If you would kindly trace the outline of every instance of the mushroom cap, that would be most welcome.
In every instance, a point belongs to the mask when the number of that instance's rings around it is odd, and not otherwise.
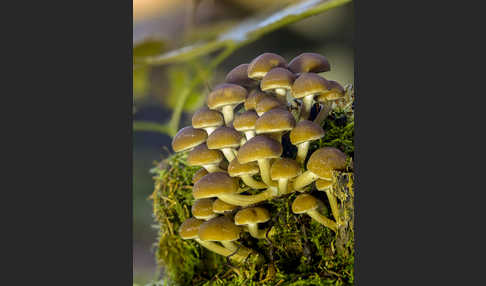
[[[234,68],[226,75],[225,82],[239,85],[247,87],[251,87],[251,86],[255,85],[256,81],[248,77],[248,68],[249,64],[240,64]]]
[[[264,135],[257,135],[246,142],[239,150],[237,156],[239,163],[244,164],[262,159],[279,158],[283,151],[282,145],[279,142]]]
[[[255,110],[259,116],[270,110],[277,107],[284,106],[282,102],[277,99],[276,97],[272,95],[266,94],[267,95],[258,98],[256,102],[256,105]]]
[[[320,201],[316,198],[309,194],[305,193],[297,196],[294,200],[292,204],[292,212],[296,214],[301,214],[318,208],[320,204],[319,205]]]
[[[312,153],[307,164],[307,169],[322,179],[332,180],[332,170],[341,170],[345,168],[346,164],[346,156],[343,152],[336,148],[332,147],[322,147]]]
[[[235,216],[234,218],[235,222],[235,225],[244,225],[262,223],[267,222],[271,217],[269,212],[267,209],[260,207],[248,207],[250,208],[245,208],[238,211]]]
[[[200,239],[204,241],[233,241],[239,239],[242,230],[240,226],[235,225],[233,221],[227,216],[220,216],[209,220],[205,222],[200,225],[198,234]]]
[[[310,95],[317,95],[328,91],[329,84],[327,80],[317,74],[313,73],[302,73],[294,82],[292,86],[292,96],[295,98],[301,98]]]
[[[330,71],[330,65],[326,57],[319,54],[313,53],[302,53],[290,61],[288,67],[292,72],[297,73],[309,72],[318,73]]]
[[[255,124],[258,118],[258,116],[256,112],[251,110],[249,110],[235,116],[233,123],[233,128],[238,131],[242,132],[255,129]]]
[[[257,163],[255,162],[251,162],[244,164],[240,164],[237,158],[235,158],[229,163],[228,170],[228,174],[232,177],[240,176],[245,175],[253,175],[259,173],[259,167]]]
[[[198,238],[198,235],[199,229],[201,225],[204,221],[193,217],[186,219],[180,226],[178,232],[182,239],[191,239]]]
[[[300,166],[298,162],[292,159],[286,158],[279,158],[274,161],[271,167],[270,172],[272,180],[285,179],[290,179],[295,177],[299,175],[301,171],[301,170]]]
[[[234,129],[229,127],[222,126],[213,131],[207,139],[206,143],[208,148],[211,149],[234,148],[239,147],[242,139],[242,135]]]
[[[257,134],[264,133],[268,133],[285,131],[292,130],[296,123],[294,117],[286,108],[282,107],[277,107],[266,112],[256,121],[255,128]]]
[[[297,145],[304,142],[316,140],[325,136],[325,132],[321,126],[316,123],[312,121],[306,120],[302,120],[297,123],[295,127],[291,130],[290,135],[290,140],[293,145]]]
[[[217,196],[218,194],[227,193],[236,193],[239,187],[238,180],[239,179],[230,177],[227,173],[221,172],[213,172],[209,173],[203,177],[194,184],[192,194],[195,199],[209,198]]]
[[[267,94],[257,89],[255,89],[250,92],[245,100],[244,105],[245,109],[248,110],[255,110],[257,102],[258,102],[259,98],[260,98],[266,95]]]
[[[195,173],[192,178],[192,183],[194,184],[200,179],[204,176],[208,174],[209,172],[204,168],[202,168],[195,172]]]
[[[340,99],[344,97],[345,90],[344,89],[338,82],[332,80],[328,80],[328,91],[323,93],[318,96],[317,100],[320,102],[335,100],[336,100]]]
[[[219,164],[224,158],[223,154],[218,150],[208,149],[206,143],[202,143],[189,152],[187,159],[187,163],[191,166],[198,166],[214,164]]]
[[[238,206],[227,203],[219,199],[216,199],[213,203],[213,212],[216,213],[220,214],[231,211],[232,211],[239,207]]]
[[[201,199],[196,199],[193,204],[191,208],[192,215],[196,218],[198,219],[202,219],[204,220],[215,216],[214,212],[213,211],[213,200],[209,198],[205,198]]]
[[[272,53],[264,53],[251,61],[248,67],[247,73],[249,78],[256,79],[261,79],[265,76],[267,72],[276,67],[287,67],[287,63],[285,59],[279,55]]]
[[[329,180],[318,179],[315,184],[318,191],[323,191],[333,186],[333,182]]]
[[[207,104],[210,109],[217,109],[227,105],[236,105],[245,101],[247,94],[246,89],[238,85],[229,83],[224,83],[219,85],[208,95]]]
[[[223,117],[221,113],[215,110],[211,110],[206,107],[207,108],[202,108],[195,112],[192,118],[192,126],[195,128],[218,127],[224,125],[224,121]]]
[[[269,71],[262,79],[260,83],[260,87],[262,91],[273,90],[279,88],[290,90],[295,79],[295,75],[291,72],[285,68],[277,67]]]
[[[172,140],[172,147],[175,152],[179,152],[191,149],[197,146],[206,141],[208,137],[206,131],[201,129],[197,129],[190,126],[188,126],[179,130]]]

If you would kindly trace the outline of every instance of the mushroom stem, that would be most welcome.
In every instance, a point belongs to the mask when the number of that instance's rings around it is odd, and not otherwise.
[[[296,190],[299,190],[306,186],[310,184],[319,178],[317,175],[312,172],[308,170],[307,170],[296,178],[293,184],[293,188]]]
[[[278,181],[278,185],[279,195],[283,195],[287,193],[288,189],[288,179],[279,179]]]
[[[329,228],[335,232],[337,231],[337,227],[336,222],[333,221],[322,215],[316,210],[311,210],[306,213],[309,215],[309,216],[321,224]]]
[[[204,167],[209,173],[214,172],[220,172],[224,171],[222,169],[217,166],[219,165],[208,164],[210,165],[203,165],[203,169]]]
[[[255,189],[263,189],[268,187],[265,183],[257,181],[250,175],[242,175],[241,178],[244,183],[248,186]]]
[[[235,155],[232,149],[230,148],[222,148],[221,150],[223,153],[225,157],[228,161],[229,162],[231,162],[234,158],[235,160]]]
[[[198,243],[207,249],[215,253],[226,257],[232,254],[235,251],[221,246],[216,243],[209,241],[204,241],[200,239],[195,239]],[[241,263],[242,262],[246,259],[246,256],[241,255],[240,253],[236,253],[235,255],[230,256],[230,259],[234,260]]]
[[[313,102],[314,95],[308,95],[304,97],[303,96],[302,102],[303,100],[303,104],[302,106],[300,120],[305,120],[309,117]]]
[[[298,144],[297,149],[298,147],[296,160],[298,163],[302,163],[305,161],[308,151],[310,145],[310,141],[307,141],[300,144]]]
[[[269,186],[277,186],[277,184],[271,180],[270,173],[270,163],[269,159],[261,159],[257,161],[260,169],[260,174],[263,182]]]
[[[267,190],[263,191],[258,194],[254,195],[229,194],[219,194],[217,197],[221,200],[227,203],[240,206],[247,206],[261,202],[272,198],[277,196],[278,192],[276,188],[268,188]]]
[[[218,128],[216,127],[207,127],[203,129],[207,132],[208,136],[215,130]]]
[[[341,220],[340,220],[338,204],[337,200],[334,194],[331,193],[331,188],[329,188],[325,190],[325,192],[329,201],[332,213],[336,222],[338,226],[341,224]]]
[[[258,228],[258,224],[254,223],[256,224],[248,224],[248,230],[251,236],[258,239],[262,239],[266,238],[266,234],[268,230],[269,229],[260,229]],[[269,233],[269,237],[273,235],[275,231],[274,228],[272,228]]]
[[[318,124],[319,125],[323,124],[322,123],[327,117],[330,113],[332,109],[332,103],[326,103],[322,104],[321,108],[318,114],[314,120],[314,122]]]
[[[233,106],[231,105],[227,105],[222,107],[222,112],[226,126],[227,126],[232,122],[234,117]]]
[[[245,131],[244,133],[247,140],[250,140],[252,138],[256,135],[254,130],[247,130],[249,131]]]

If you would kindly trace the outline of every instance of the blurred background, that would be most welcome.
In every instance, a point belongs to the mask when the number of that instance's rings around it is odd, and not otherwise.
[[[326,78],[336,80],[343,85],[354,83],[353,43],[354,18],[352,2],[292,24],[270,33],[247,45],[240,48],[228,57],[214,70],[205,79],[204,83],[193,89],[184,105],[178,128],[189,125],[193,112],[202,105],[210,87],[223,81],[226,73],[239,64],[247,63],[260,54],[266,52],[278,53],[289,61],[302,52],[315,52],[325,55],[331,63],[331,71],[326,74]],[[222,31],[255,15],[268,14],[301,1],[271,0],[133,0],[133,35],[134,57],[158,54],[185,46],[192,43],[212,39]],[[148,198],[154,189],[150,171],[156,162],[166,158],[172,151],[170,146],[171,138],[167,133],[159,132],[135,131],[133,137],[133,263],[134,284],[143,285],[157,277],[153,245],[156,241],[157,233],[153,226],[151,202]],[[163,124],[169,121],[182,89],[187,88],[198,69],[203,69],[215,54],[209,54],[198,59],[183,63],[151,67],[135,67],[133,73],[134,121],[145,121]]]

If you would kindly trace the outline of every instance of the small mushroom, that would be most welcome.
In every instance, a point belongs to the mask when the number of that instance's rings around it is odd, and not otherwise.
[[[221,110],[226,125],[233,121],[234,112],[234,108],[239,104],[244,102],[246,98],[247,94],[246,89],[238,85],[229,83],[224,83],[217,86],[208,96],[207,104],[210,109]]]
[[[278,142],[281,142],[281,137],[284,132],[292,130],[296,123],[294,117],[286,108],[282,107],[277,107],[266,112],[260,117],[256,120],[255,127],[256,134],[271,133],[277,133]]]
[[[172,147],[175,152],[180,152],[193,149],[195,147],[206,141],[208,137],[207,133],[203,130],[194,128],[190,126],[188,126],[179,130],[173,139],[172,143]]]
[[[345,92],[344,88],[336,81],[328,80],[328,90],[318,95],[317,100],[322,106],[318,114],[314,120],[319,125],[324,121],[329,114],[332,109],[332,104],[336,101],[344,98]]]
[[[200,169],[194,173],[193,177],[192,178],[192,183],[194,184],[200,179],[204,176],[209,173],[205,168],[202,168]]]
[[[274,96],[269,94],[265,94],[267,95],[258,98],[257,97],[255,110],[258,116],[261,116],[268,111],[275,108],[280,107],[285,107],[285,105]]]
[[[239,147],[243,138],[241,134],[233,128],[227,127],[222,126],[215,130],[211,134],[207,139],[206,145],[210,149],[220,149],[228,161],[228,162],[232,161],[235,157],[235,148]]]
[[[327,210],[325,206],[321,201],[309,194],[299,194],[295,199],[292,204],[292,209],[293,213],[297,214],[301,214],[305,213],[318,222],[336,232],[337,228],[336,223],[330,219],[319,213],[319,210]]]
[[[255,125],[256,121],[258,118],[258,116],[255,111],[249,110],[251,111],[246,111],[240,114],[236,115],[234,120],[233,123],[233,128],[238,131],[240,132],[244,132],[246,139],[248,140],[255,136]]]
[[[250,91],[246,99],[245,98],[244,106],[245,110],[249,111],[251,110],[255,110],[257,102],[261,97],[266,96],[266,93],[263,92],[258,89],[252,89],[254,90]]]
[[[290,61],[288,68],[294,73],[299,74],[305,72],[319,73],[324,72],[330,71],[330,65],[326,57],[319,54],[313,53],[302,53]]]
[[[298,99],[302,99],[303,104],[301,112],[300,120],[308,119],[312,106],[314,102],[314,97],[328,90],[329,84],[327,80],[317,74],[304,72],[294,81],[292,88],[292,96]]]
[[[318,124],[308,120],[303,120],[298,122],[295,127],[291,130],[290,135],[290,140],[293,145],[297,146],[298,149],[296,158],[297,162],[302,163],[305,161],[308,151],[311,142],[321,138],[325,136],[325,132]]]
[[[273,235],[274,232],[272,228],[271,230],[265,229],[259,229],[258,226],[259,223],[264,223],[270,220],[271,217],[269,212],[267,209],[260,207],[249,207],[238,211],[234,217],[235,225],[243,226],[247,226],[249,232],[252,237],[259,239],[263,239],[266,237],[266,233],[269,231],[269,236]]]
[[[272,53],[263,53],[250,62],[247,72],[249,78],[260,80],[272,69],[278,67],[282,67],[287,68],[287,63],[285,59],[279,55]]]
[[[195,200],[191,208],[192,215],[196,218],[202,220],[208,220],[218,216],[217,214],[213,212],[213,202],[210,198],[206,198],[204,199],[199,199]]]
[[[281,101],[285,103],[287,102],[286,94],[290,91],[293,83],[295,79],[295,75],[287,69],[278,67],[269,71],[263,78],[260,83],[261,90],[267,92],[272,91],[276,93]]]
[[[319,179],[316,182],[316,186],[317,190],[325,192],[329,201],[332,213],[336,221],[338,226],[341,224],[341,221],[339,213],[339,209],[337,199],[336,197],[332,192],[333,181]]]
[[[299,190],[313,182],[318,179],[332,180],[333,174],[333,170],[341,170],[345,168],[346,164],[346,156],[343,152],[336,148],[332,147],[322,147],[314,152],[310,157],[307,163],[307,169],[304,173],[297,177],[293,183],[294,190]]]
[[[240,64],[234,68],[226,75],[225,82],[228,83],[236,84],[241,86],[249,88],[254,87],[257,83],[258,82],[248,77],[248,68],[249,64]]]
[[[224,121],[223,117],[221,113],[215,110],[211,110],[206,107],[202,108],[195,112],[192,118],[192,125],[194,128],[203,129],[207,131],[208,136],[217,128],[224,125]]]
[[[254,189],[263,189],[269,187],[265,183],[255,180],[252,176],[259,173],[259,168],[257,162],[251,162],[244,164],[240,164],[237,158],[235,158],[229,163],[228,170],[228,174],[232,177],[241,177],[242,181],[248,186]]]
[[[294,160],[287,158],[279,158],[274,161],[271,167],[271,176],[272,180],[278,180],[279,192],[280,195],[288,193],[288,184],[289,180],[294,178],[301,173],[301,169],[299,164]]]
[[[223,171],[219,167],[220,162],[224,159],[223,154],[218,150],[208,149],[206,143],[202,143],[190,151],[187,158],[187,162],[189,166],[201,166],[209,172]]]
[[[213,212],[219,214],[225,214],[233,211],[238,208],[238,206],[230,204],[227,203],[219,199],[216,199],[213,203],[212,208],[213,206]]]

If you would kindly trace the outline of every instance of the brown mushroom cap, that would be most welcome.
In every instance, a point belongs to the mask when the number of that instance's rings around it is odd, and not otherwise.
[[[193,217],[186,219],[180,226],[178,232],[182,239],[191,239],[198,238],[198,235],[199,229],[201,225],[204,221]]]
[[[187,163],[191,166],[198,166],[214,164],[219,164],[224,158],[223,154],[218,150],[208,149],[206,143],[202,143],[189,152],[187,159]]]
[[[255,129],[255,124],[258,118],[258,116],[255,111],[250,110],[237,115],[234,120],[233,122],[233,126],[235,130],[242,132]]]
[[[279,142],[264,135],[257,135],[246,142],[239,150],[237,156],[239,163],[244,164],[262,159],[279,158],[283,151],[282,145]]]
[[[341,170],[345,168],[346,164],[346,156],[343,152],[336,148],[332,147],[322,147],[314,152],[310,157],[307,165],[307,169],[322,179],[332,180],[332,170]]]
[[[238,179],[230,177],[227,173],[221,172],[214,172],[206,175],[199,180],[194,184],[192,193],[194,198],[197,199],[216,197],[218,194],[227,193],[236,193],[239,187],[238,183]]]
[[[216,199],[213,203],[213,212],[216,213],[221,214],[227,212],[229,212],[234,210],[239,207],[238,206],[230,204],[227,203],[219,199]]]
[[[241,134],[233,128],[222,126],[213,131],[207,139],[206,143],[208,148],[211,149],[234,148],[239,147],[241,142],[242,138]]]
[[[274,90],[279,88],[282,89],[290,90],[295,79],[295,75],[291,72],[284,68],[278,67],[269,71],[262,79],[260,83],[260,87],[262,91]]]
[[[218,109],[224,106],[229,105],[235,105],[244,102],[246,98],[247,94],[246,89],[238,85],[229,83],[224,83],[215,87],[215,88],[208,96],[207,104],[210,109]]]
[[[295,127],[291,130],[290,135],[290,140],[293,145],[296,145],[305,142],[319,139],[325,136],[325,132],[318,124],[308,120],[302,120],[297,123]]]
[[[215,216],[214,212],[213,211],[213,200],[209,198],[205,198],[203,199],[199,199],[195,200],[191,208],[192,215],[196,218],[198,219],[202,219],[204,220]]]
[[[327,189],[333,186],[333,182],[329,180],[318,179],[316,182],[316,186],[317,190],[322,191]]]
[[[305,213],[311,210],[317,209],[319,206],[319,200],[312,196],[312,195],[305,193],[306,194],[301,194],[296,197],[292,204],[292,209],[293,213],[298,214]]]
[[[300,166],[298,162],[292,159],[286,158],[280,158],[275,160],[271,167],[270,171],[272,180],[285,179],[290,179],[295,177],[299,175],[301,171],[301,170]]]
[[[195,128],[200,128],[198,129],[209,127],[218,127],[224,125],[224,120],[222,115],[220,112],[206,108],[202,108],[195,112],[192,118],[192,126]]]
[[[195,172],[195,173],[192,178],[192,183],[194,184],[200,179],[204,176],[208,174],[209,172],[204,168],[202,168]]]
[[[251,175],[258,174],[259,172],[259,168],[257,163],[255,162],[251,162],[244,164],[240,164],[238,160],[236,158],[230,162],[228,168],[228,173],[231,177],[235,177],[245,175]]]
[[[267,222],[271,217],[269,212],[267,209],[260,207],[250,207],[238,211],[236,214],[234,218],[236,226],[237,225],[244,225]]]
[[[200,225],[198,234],[200,239],[204,241],[233,241],[239,239],[242,230],[240,226],[235,225],[233,221],[227,216],[220,216],[209,220],[205,222]]]
[[[327,80],[317,74],[313,73],[302,73],[294,82],[292,86],[292,96],[295,98],[302,98],[309,95],[317,95],[328,91],[329,84]]]
[[[328,101],[332,100],[336,100],[344,97],[345,90],[344,89],[338,82],[332,80],[328,80],[328,91],[323,93],[318,96],[317,100],[320,102]]]
[[[247,74],[249,64],[241,64],[232,69],[226,76],[225,81],[226,83],[230,83],[239,85],[247,87],[250,87],[255,85],[256,81],[248,77],[248,72]]]
[[[278,100],[275,96],[267,94],[267,95],[261,97],[257,99],[255,110],[259,116],[260,115],[261,115],[268,111],[277,107],[284,106],[281,101]]]
[[[247,72],[248,72],[248,77],[254,79],[261,79],[265,76],[267,72],[276,67],[287,67],[287,63],[285,59],[279,55],[272,53],[263,53],[250,62]]]
[[[257,103],[260,98],[266,95],[266,94],[259,90],[255,89],[250,92],[245,100],[244,105],[245,109],[248,110],[255,110],[256,106]]]
[[[281,107],[277,107],[266,112],[256,121],[255,126],[256,134],[265,133],[280,132],[285,131],[292,130],[296,123],[293,115],[285,108]]]
[[[330,71],[330,65],[326,57],[319,54],[313,53],[303,53],[291,60],[288,66],[291,71],[295,73],[299,73],[308,72],[318,73]]]
[[[206,141],[208,137],[206,131],[200,129],[196,129],[190,126],[188,126],[179,130],[173,139],[172,143],[172,147],[175,152],[179,152],[191,149],[197,146]]]

